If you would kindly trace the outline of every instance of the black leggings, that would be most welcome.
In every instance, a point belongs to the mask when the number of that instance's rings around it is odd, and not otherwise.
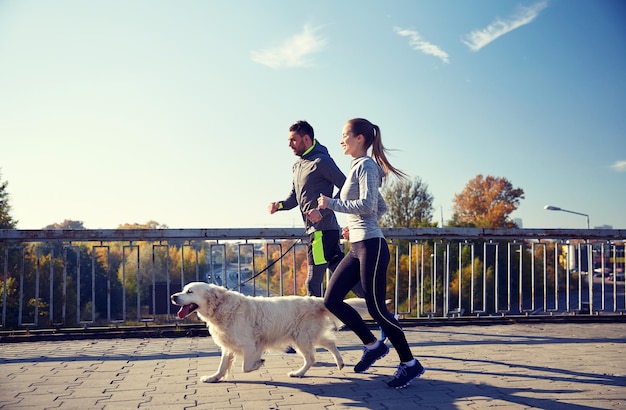
[[[386,304],[386,272],[390,259],[388,246],[384,238],[374,238],[351,243],[351,248],[349,252],[339,264],[330,279],[324,301],[326,307],[358,336],[365,345],[377,340],[357,311],[344,302],[344,296],[361,280],[369,313],[380,326],[396,350],[402,362],[412,361],[413,356],[399,323],[387,309]]]

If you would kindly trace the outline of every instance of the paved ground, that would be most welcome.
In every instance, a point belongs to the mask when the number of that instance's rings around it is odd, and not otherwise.
[[[301,379],[289,378],[285,373],[300,366],[300,357],[281,353],[267,353],[264,367],[254,373],[242,373],[239,360],[228,380],[214,384],[200,383],[199,376],[215,372],[220,354],[210,337],[199,337],[22,342],[0,344],[0,409],[132,409],[136,408],[159,409],[395,409],[427,408],[434,409],[599,409],[626,409],[626,323],[543,323],[479,326],[407,327],[406,334],[412,348],[427,370],[424,376],[403,390],[388,389],[384,383],[394,371],[398,359],[393,351],[364,374],[353,373],[352,366],[361,355],[361,346],[351,331],[337,332],[338,344],[347,366],[341,371],[337,370],[328,351],[318,350],[318,363]]]

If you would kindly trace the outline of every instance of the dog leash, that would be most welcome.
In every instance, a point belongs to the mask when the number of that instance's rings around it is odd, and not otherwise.
[[[293,249],[298,242],[302,241],[302,238],[298,238],[289,248],[280,255],[280,257],[273,261],[263,269],[249,278],[239,284],[241,285],[245,284],[248,282],[259,276],[270,268],[277,262],[283,258],[291,249]]]

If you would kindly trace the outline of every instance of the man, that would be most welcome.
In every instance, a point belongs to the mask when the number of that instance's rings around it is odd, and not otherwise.
[[[293,166],[293,178],[292,189],[287,198],[281,201],[270,203],[268,208],[270,213],[289,210],[299,206],[305,226],[306,232],[309,236],[308,251],[308,274],[306,284],[308,295],[322,297],[322,283],[327,268],[332,272],[344,255],[340,247],[339,242],[341,235],[340,228],[334,212],[328,209],[321,210],[317,208],[317,199],[321,193],[332,198],[335,187],[342,188],[346,178],[330,156],[327,149],[316,140],[312,126],[307,121],[298,121],[289,128],[288,143],[293,152],[298,158]],[[363,293],[361,287],[357,285],[353,291],[360,297]]]

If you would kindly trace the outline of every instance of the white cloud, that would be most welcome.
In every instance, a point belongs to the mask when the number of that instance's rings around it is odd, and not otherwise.
[[[410,47],[425,54],[434,56],[440,59],[445,63],[449,63],[449,55],[444,51],[437,46],[426,41],[422,39],[422,38],[418,32],[412,30],[404,29],[397,27],[393,27],[394,31],[400,36],[409,38],[409,43]]]
[[[477,51],[498,38],[520,27],[530,23],[536,18],[543,9],[547,7],[547,1],[541,1],[529,7],[520,7],[518,13],[508,20],[497,19],[487,27],[481,30],[475,30],[464,36],[462,42],[468,46],[473,51]]]
[[[626,171],[626,160],[622,160],[620,161],[616,161],[611,167],[615,170],[619,172],[623,172]]]
[[[252,61],[273,68],[282,68],[305,67],[313,65],[310,59],[311,55],[324,49],[327,41],[316,32],[320,29],[305,25],[301,33],[295,35],[285,41],[282,45],[275,47],[258,51],[251,51],[251,57]]]

